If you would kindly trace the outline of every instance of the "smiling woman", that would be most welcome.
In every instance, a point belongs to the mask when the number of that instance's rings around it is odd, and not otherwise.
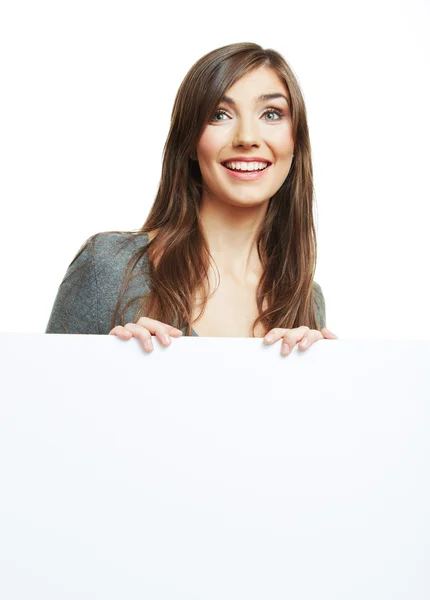
[[[325,327],[325,301],[320,287],[313,279],[316,263],[316,238],[313,214],[313,173],[305,105],[298,83],[291,69],[279,53],[252,43],[238,43],[219,48],[205,55],[192,66],[180,86],[174,102],[169,133],[165,144],[160,185],[146,221],[138,231],[98,233],[87,240],[73,260],[59,288],[46,333],[112,333],[126,339],[135,336],[147,342],[151,335],[177,334],[230,337],[263,337],[267,332],[295,343],[305,336],[311,341],[332,336]]]
[[[264,215],[270,198],[278,191],[289,174],[294,154],[293,124],[289,108],[289,93],[286,85],[274,69],[266,65],[262,65],[245,74],[229,88],[228,95],[224,94],[208,124],[199,139],[197,146],[197,153],[199,165],[206,188],[210,187],[214,196],[227,202],[226,196],[237,199],[243,197],[244,205],[248,205],[255,199],[260,207],[252,216],[256,223],[264,220]],[[259,184],[245,186],[234,183],[238,181],[255,181]],[[205,210],[207,192],[204,189],[201,209]],[[264,90],[270,90],[270,93],[260,93]]]

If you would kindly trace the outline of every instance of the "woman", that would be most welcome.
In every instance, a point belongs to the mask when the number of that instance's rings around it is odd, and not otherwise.
[[[320,339],[337,337],[325,327],[325,301],[320,287],[313,279],[317,253],[313,209],[313,175],[310,143],[304,101],[295,75],[279,53],[252,43],[238,43],[219,48],[204,56],[193,65],[180,86],[174,103],[169,134],[164,149],[161,179],[155,200],[143,227],[136,232],[100,232],[86,241],[70,265],[57,293],[46,333],[113,334],[125,340],[137,337],[148,351],[153,350],[151,334],[168,346],[172,336],[191,335],[230,337],[263,337],[267,344],[283,339],[281,353],[286,355],[297,342],[302,349]]]

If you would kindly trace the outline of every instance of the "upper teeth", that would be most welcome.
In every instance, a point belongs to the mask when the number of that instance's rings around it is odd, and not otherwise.
[[[247,171],[254,170],[259,170],[264,168],[268,166],[269,163],[263,162],[227,162],[226,165],[229,168],[237,170],[243,170]]]

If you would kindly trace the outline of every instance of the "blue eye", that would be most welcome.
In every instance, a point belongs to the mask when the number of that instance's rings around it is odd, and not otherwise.
[[[277,109],[269,108],[264,111],[263,115],[271,114],[275,114],[279,118],[273,119],[267,119],[267,120],[271,121],[270,120],[274,121],[281,119],[284,115],[284,113]],[[225,119],[217,119],[216,117],[220,115],[228,115],[227,111],[226,111],[222,109],[217,109],[219,110],[216,110],[212,119],[210,120],[217,122],[224,120]]]
[[[225,115],[227,114],[226,111],[222,110],[223,109],[218,109],[217,112],[216,110],[212,119],[213,121],[217,121],[216,117],[223,114]],[[223,120],[225,119],[220,119]]]
[[[278,120],[282,118],[283,116],[283,112],[277,109],[273,109],[269,108],[270,109],[266,109],[263,114],[265,115],[268,114],[276,114],[278,117],[278,119],[269,119],[272,120]]]

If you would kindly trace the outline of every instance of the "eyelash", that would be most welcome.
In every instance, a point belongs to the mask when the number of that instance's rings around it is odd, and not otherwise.
[[[274,113],[278,115],[279,119],[276,119],[272,121],[280,120],[284,115],[284,113],[277,109],[269,108],[264,111],[263,115],[265,115],[269,113]],[[216,121],[215,117],[219,114],[227,114],[227,111],[226,111],[222,109],[217,109],[219,110],[216,110],[213,116],[212,121]],[[219,122],[223,121],[221,120],[222,121],[217,121]]]

